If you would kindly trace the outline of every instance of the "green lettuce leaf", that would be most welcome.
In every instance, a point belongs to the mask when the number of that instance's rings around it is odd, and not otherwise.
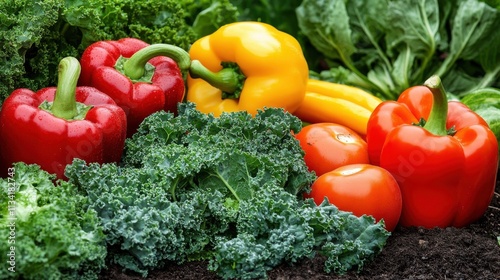
[[[422,84],[429,77],[435,74],[441,77],[448,90],[456,95],[461,96],[472,90],[497,85],[499,72],[499,55],[498,28],[500,17],[498,10],[478,0],[426,0],[378,1],[304,0],[296,11],[300,30],[305,34],[312,44],[327,60],[329,68],[340,69],[342,71],[318,69],[319,72],[327,72],[316,76],[334,82],[343,83],[362,88],[384,99],[395,99],[408,87]],[[350,73],[345,74],[346,68]]]

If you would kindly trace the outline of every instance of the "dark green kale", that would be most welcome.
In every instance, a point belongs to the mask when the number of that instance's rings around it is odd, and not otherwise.
[[[326,257],[325,272],[343,274],[350,270],[362,270],[363,266],[381,251],[389,234],[380,224],[376,224],[371,216],[357,217],[348,212],[340,211],[326,200],[319,207],[310,199],[304,201],[298,199],[289,193],[270,186],[255,195],[252,199],[242,202],[237,222],[237,236],[230,238],[221,237],[216,245],[214,257],[210,260],[209,269],[215,271],[225,279],[265,279],[267,272],[282,263],[293,264],[305,258],[313,258],[317,253]]]
[[[15,89],[19,87],[24,87],[36,90],[41,85],[55,84],[56,70],[61,55],[74,55],[77,51],[72,47],[66,46],[61,34],[61,24],[59,16],[64,6],[64,0],[51,0],[43,1],[21,0],[17,1],[7,0],[0,2],[0,106],[5,98]]]

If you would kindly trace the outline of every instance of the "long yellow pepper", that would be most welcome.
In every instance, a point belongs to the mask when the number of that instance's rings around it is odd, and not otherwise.
[[[366,134],[368,120],[373,110],[383,101],[375,96],[361,89],[346,85],[311,79],[307,83],[305,96],[300,106],[293,114],[302,120],[309,123],[330,122],[340,124],[350,128],[363,136]]]
[[[189,53],[193,62],[190,69],[190,74],[187,80],[187,100],[195,103],[198,110],[218,116],[223,112],[246,111],[254,115],[260,109],[267,107],[280,107],[292,113],[300,106],[305,94],[308,77],[308,67],[300,46],[297,40],[290,35],[280,31],[268,24],[257,22],[235,22],[221,27],[215,32],[196,41],[191,47]],[[204,65],[205,69],[198,67]]]

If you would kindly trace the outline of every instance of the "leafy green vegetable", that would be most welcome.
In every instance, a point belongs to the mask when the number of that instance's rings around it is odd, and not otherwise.
[[[457,0],[453,1],[435,0],[368,1],[356,0],[351,1],[331,0],[304,0],[296,11],[300,29],[317,49],[329,60],[330,69],[314,73],[319,78],[361,87],[386,99],[396,99],[402,91],[411,86],[422,84],[425,79],[434,74],[440,75],[448,90],[459,96],[474,89],[498,85],[497,79],[500,75],[499,34],[500,14],[498,10],[482,2],[475,0]]]
[[[173,0],[51,0],[38,1],[27,0],[5,0],[0,2],[0,64],[0,104],[16,88],[24,87],[36,90],[56,84],[58,63],[63,57],[72,56],[79,58],[84,49],[93,42],[104,40],[115,40],[126,37],[135,37],[150,43],[169,43],[187,50],[194,41],[203,35],[196,32],[207,32],[223,24],[234,21],[238,14],[236,8],[227,0],[198,1],[192,0],[177,1]],[[195,12],[203,13],[204,19],[193,27],[193,21],[197,14],[191,14]]]
[[[54,185],[53,181],[55,177],[42,170],[36,165],[27,165],[23,163],[16,163],[9,172],[12,176],[0,179],[0,234],[4,239],[0,244],[2,271],[0,279],[97,279],[100,271],[104,266],[104,262],[107,252],[105,240],[100,223],[95,211],[86,209],[87,199],[76,192],[72,185],[64,182]]]
[[[265,278],[266,272],[284,262],[294,263],[306,257],[312,258],[316,253],[326,256],[325,272],[341,274],[353,269],[361,270],[366,262],[370,261],[381,250],[389,234],[379,224],[375,224],[372,217],[364,216],[359,218],[347,212],[340,211],[326,200],[323,204],[317,207],[313,200],[300,201],[290,193],[271,188],[266,188],[256,194],[255,197],[242,203],[236,226],[238,231],[236,237],[230,238],[220,238],[215,248],[217,253],[214,258],[210,260],[209,269],[217,272],[225,278],[252,279],[260,279]]]
[[[500,141],[500,90],[493,88],[486,88],[470,92],[461,99],[461,102],[468,106],[472,110],[481,116],[488,124],[498,140]]]
[[[340,273],[355,267],[359,268],[381,250],[389,234],[380,223],[369,217],[358,218],[348,213],[339,212],[335,207],[327,205],[316,207],[312,201],[303,201],[300,194],[309,188],[315,177],[307,168],[303,159],[303,151],[291,131],[299,131],[302,125],[300,120],[281,109],[271,108],[261,111],[254,117],[245,112],[226,113],[218,118],[197,111],[192,103],[179,104],[179,116],[164,112],[158,112],[146,118],[135,135],[127,143],[122,164],[87,165],[78,159],[65,170],[70,181],[89,197],[90,207],[97,211],[106,233],[112,260],[125,268],[147,275],[149,270],[162,266],[165,261],[183,262],[196,259],[210,259],[210,268],[224,278],[264,278],[268,270],[283,262],[294,262],[306,257],[310,257],[317,251],[329,257],[326,269]]]
[[[213,33],[221,26],[238,20],[239,13],[238,8],[231,4],[230,0],[216,0],[218,1],[210,0],[196,1],[192,0],[193,4],[189,5],[186,3],[184,4],[190,15],[196,15],[191,24],[195,33],[200,37]]]
[[[50,69],[53,69],[54,78],[50,82],[55,83],[57,60],[62,55],[77,55],[75,47],[67,46],[62,33],[62,25],[58,18],[64,2],[60,0],[34,1],[30,0],[8,0],[0,2],[0,52],[0,104],[15,88],[22,87],[34,88],[42,85],[49,84]],[[58,40],[56,44],[53,40]]]
[[[139,1],[135,0],[92,0],[86,1],[74,0],[70,0],[66,2],[62,17],[70,26],[77,27],[82,34],[81,47],[85,47],[96,41],[116,39],[127,37],[131,37],[140,38],[149,43],[154,43],[167,42],[178,46],[187,49],[190,43],[196,39],[196,35],[190,27],[186,24],[185,20],[186,15],[181,4],[177,1],[169,0],[165,1],[151,0],[143,0]]]
[[[500,0],[481,0],[481,2],[484,2],[493,7],[496,7],[499,11],[500,9]]]

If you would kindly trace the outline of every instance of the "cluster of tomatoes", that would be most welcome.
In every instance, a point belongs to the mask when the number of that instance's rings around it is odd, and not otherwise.
[[[305,194],[305,198],[312,198],[318,205],[322,203],[326,197],[330,203],[335,205],[341,210],[351,212],[356,216],[371,215],[378,221],[383,220],[388,231],[393,231],[397,225],[401,214],[402,206],[402,197],[397,181],[388,171],[378,166],[370,164],[366,141],[358,134],[349,128],[338,124],[330,123],[316,123],[305,126],[300,132],[295,135],[305,153],[305,161],[310,171],[314,171],[318,177],[312,186],[311,193]]]

